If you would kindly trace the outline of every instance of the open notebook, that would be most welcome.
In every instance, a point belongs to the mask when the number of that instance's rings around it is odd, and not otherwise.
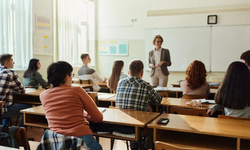
[[[106,111],[106,108],[100,107],[98,107],[98,110],[102,113]]]
[[[204,103],[215,104],[215,100],[211,100],[201,99],[193,99],[196,100],[201,100],[201,103]]]
[[[115,94],[109,94],[105,93],[107,94],[103,93],[98,93],[98,99],[108,99],[115,96]]]

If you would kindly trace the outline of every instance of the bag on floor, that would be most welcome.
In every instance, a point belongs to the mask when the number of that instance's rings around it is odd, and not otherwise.
[[[8,126],[4,125],[0,125],[0,145],[3,146],[15,148],[19,148],[19,146],[16,141],[15,139],[15,135],[17,131],[20,128],[17,126],[12,126],[9,128]]]

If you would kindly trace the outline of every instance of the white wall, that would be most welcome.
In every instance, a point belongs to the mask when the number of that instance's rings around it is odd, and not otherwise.
[[[128,63],[134,58],[140,59],[144,62],[144,66],[147,67],[148,63],[146,62],[145,49],[145,29],[150,28],[184,27],[189,26],[207,26],[207,16],[216,14],[218,17],[218,21],[217,25],[235,25],[250,24],[250,11],[229,12],[217,13],[185,15],[147,17],[147,11],[150,10],[173,9],[182,8],[191,8],[211,6],[215,6],[239,4],[243,4],[250,3],[250,0],[187,0],[104,0],[97,0],[97,40],[124,39],[129,40],[129,56],[105,56],[97,54],[97,59],[96,66],[99,74],[106,76],[110,75],[112,62],[116,59],[123,59],[125,63],[124,72],[128,72]],[[185,73],[171,72],[169,78],[169,85],[185,77]],[[149,72],[146,71],[144,75],[144,80],[150,81]],[[213,75],[220,76],[224,76],[224,73],[208,73],[208,77]],[[137,19],[138,22],[132,23],[131,19]]]
[[[33,36],[34,34],[34,33],[38,33],[45,34],[51,36],[52,36],[52,30],[53,24],[52,26],[53,10],[53,0],[33,0],[32,12],[33,26]],[[51,20],[51,30],[48,32],[46,32],[42,30],[36,30],[35,25],[35,15],[37,14],[45,17],[49,17]],[[42,75],[45,80],[47,80],[47,68],[53,61],[53,56],[39,55],[35,55],[34,53],[33,58],[36,58],[40,60],[42,66],[40,70],[39,71]],[[22,81],[23,77],[24,71],[17,71],[18,74],[21,81]],[[29,61],[28,59],[27,61]]]

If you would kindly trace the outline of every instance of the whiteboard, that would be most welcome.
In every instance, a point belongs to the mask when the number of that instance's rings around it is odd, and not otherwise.
[[[212,32],[212,45],[211,66],[211,71],[215,71],[219,72],[222,71],[226,71],[230,63],[234,61],[239,61],[242,53],[248,50],[250,50],[250,26],[248,25],[243,25],[241,26],[223,26],[213,27]]]
[[[205,64],[207,71],[210,71],[211,57],[211,27],[191,27],[185,28],[187,27],[184,28],[173,28],[151,29],[146,29],[145,34],[146,61],[147,62],[146,67],[147,65],[146,70],[151,70],[148,66],[148,60],[149,51],[150,51],[155,48],[154,47],[153,43],[152,43],[154,36],[158,34],[162,36],[164,41],[162,45],[163,48],[165,48],[169,49],[171,58],[172,66],[168,67],[169,71],[185,71],[189,64],[195,60],[199,60],[203,62]]]

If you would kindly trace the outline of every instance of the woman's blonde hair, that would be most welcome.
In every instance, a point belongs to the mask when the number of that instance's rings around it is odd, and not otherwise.
[[[199,88],[206,83],[206,75],[207,77],[205,66],[201,61],[196,60],[192,62],[188,67],[186,71],[186,75],[185,80],[186,80],[188,84],[188,88],[189,87],[193,90]]]
[[[160,38],[162,41],[163,43],[163,39],[161,35],[156,35],[153,40],[153,45],[155,45],[155,42],[157,38]]]
[[[113,64],[112,71],[110,76],[108,80],[108,84],[107,84],[110,89],[115,90],[116,90],[117,86],[120,76],[123,65],[124,67],[124,62],[121,60],[115,60]]]

